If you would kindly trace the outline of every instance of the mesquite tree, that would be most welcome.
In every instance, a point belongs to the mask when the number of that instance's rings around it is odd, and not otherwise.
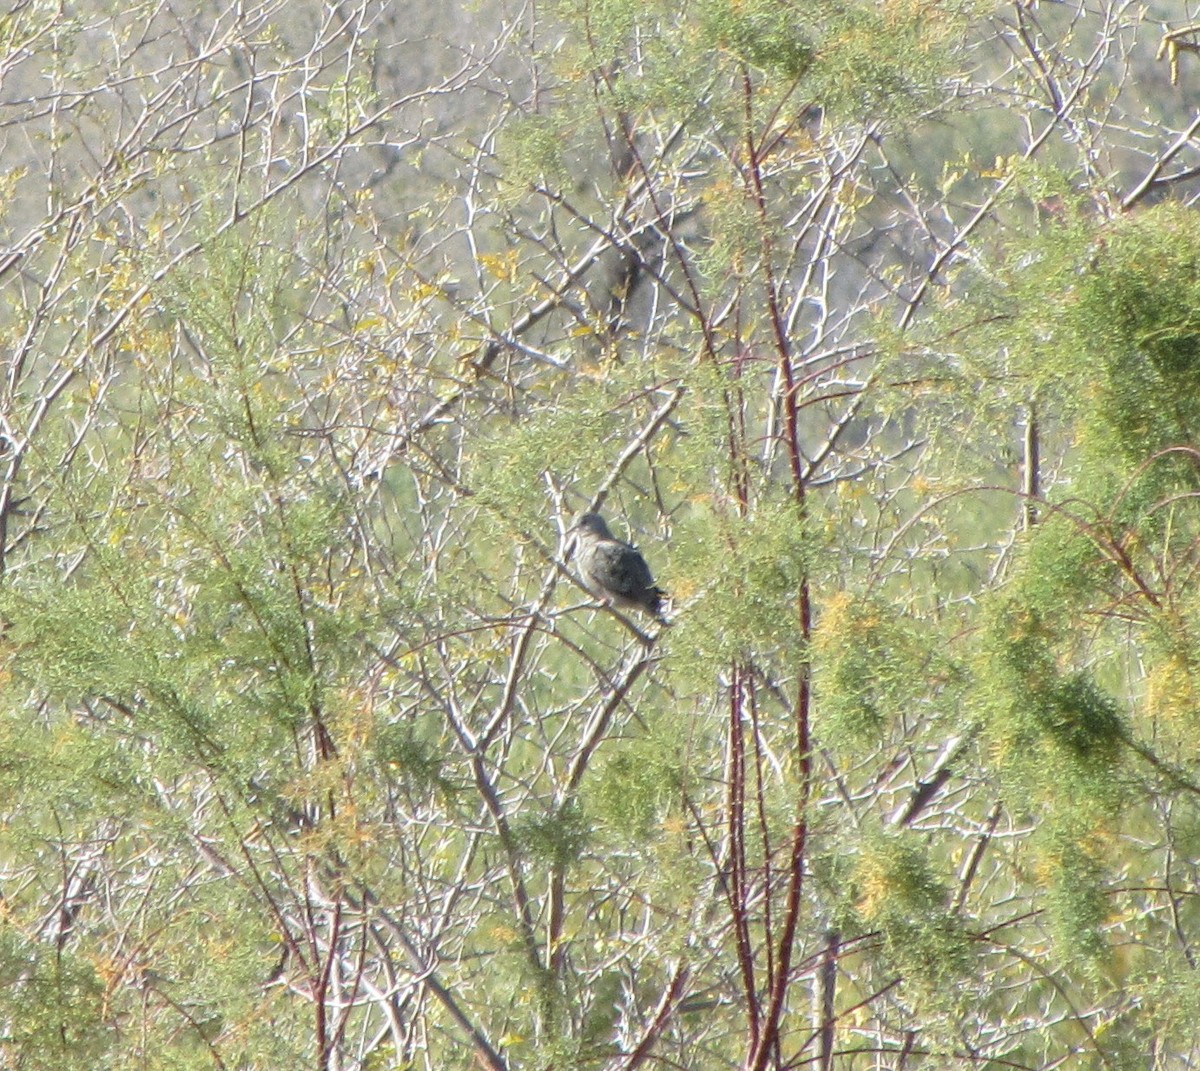
[[[0,402],[0,777],[0,1053],[13,1067],[725,1067],[1188,1066],[1194,1059],[1195,670],[1197,239],[1188,90],[1199,31],[1184,19],[1163,29],[1135,5],[744,0],[588,0],[447,8],[383,2],[56,6],[25,0],[0,21],[0,291],[5,380]],[[574,564],[570,526],[587,509],[639,546],[671,599],[667,623],[593,599]]]

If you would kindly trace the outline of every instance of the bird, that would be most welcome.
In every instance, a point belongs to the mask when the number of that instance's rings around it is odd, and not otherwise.
[[[577,560],[582,577],[588,589],[599,598],[620,607],[642,609],[663,622],[662,607],[667,593],[655,585],[651,572],[642,554],[633,546],[615,538],[600,515],[590,512],[582,515],[573,527],[577,537]]]

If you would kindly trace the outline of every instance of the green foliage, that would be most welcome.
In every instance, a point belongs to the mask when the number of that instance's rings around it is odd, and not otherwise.
[[[1195,310],[1200,299],[1200,236],[1188,211],[1170,205],[1117,222],[1097,234],[1091,262],[1079,281],[1076,310],[1080,332],[1089,351],[1099,358],[1104,374],[1096,402],[1101,418],[1129,464],[1139,466],[1160,450],[1195,444],[1200,433],[1200,316]],[[1174,458],[1172,465],[1180,478],[1194,484],[1196,461],[1189,453]]]
[[[711,239],[701,251],[699,261],[707,282],[715,290],[719,290],[729,276],[738,277],[753,263],[762,246],[764,235],[762,223],[751,200],[742,188],[716,183],[706,196],[706,208],[710,218]]]
[[[1029,538],[1024,549],[1022,567],[1015,579],[1017,597],[1024,605],[1057,628],[1078,620],[1077,614],[1094,603],[1097,591],[1108,581],[1108,570],[1100,550],[1088,531],[1073,519],[1061,515],[1048,517]]]
[[[1188,211],[1168,204],[1110,222],[1098,223],[1088,205],[1053,188],[1053,174],[1044,171],[1022,176],[1016,184],[1032,199],[1057,206],[1051,221],[1007,247],[987,278],[969,278],[972,300],[957,307],[982,326],[971,337],[990,341],[999,356],[991,359],[990,375],[999,370],[1021,385],[1025,396],[1044,398],[1044,410],[1078,418],[1074,440],[1089,480],[1115,495],[1135,473],[1144,487],[1135,497],[1148,502],[1167,487],[1194,484],[1196,463],[1188,452],[1200,428],[1200,414],[1193,402],[1200,373],[1200,328],[1193,313],[1200,243]],[[1179,453],[1154,461],[1156,453],[1182,447]]]
[[[863,929],[881,931],[887,955],[908,982],[927,999],[943,999],[964,983],[972,965],[967,935],[949,908],[949,892],[943,881],[938,877],[927,855],[907,836],[880,832],[865,840],[853,871],[852,886],[856,900],[855,907]]]
[[[560,870],[577,862],[587,847],[592,834],[591,822],[577,803],[570,801],[555,810],[541,815],[524,815],[514,824],[514,835],[524,851],[534,861]]]
[[[929,677],[929,653],[903,615],[879,599],[855,599],[842,592],[821,609],[818,628],[814,642],[815,668],[820,715],[819,730],[822,740],[835,745],[877,740],[902,710],[911,706]]]
[[[1105,859],[1108,838],[1103,827],[1088,827],[1073,816],[1064,816],[1052,821],[1042,835],[1043,845],[1039,860],[1039,869],[1046,886],[1046,904],[1053,936],[1066,956],[1091,968],[1097,966],[1097,960],[1107,952],[1107,942],[1102,928],[1112,911],[1107,887]]]
[[[630,36],[639,30],[653,26],[659,16],[669,10],[669,5],[652,0],[558,0],[556,15],[574,26],[582,26],[586,31],[590,47],[601,57],[620,53],[628,43]]]
[[[507,125],[500,151],[504,180],[515,198],[531,187],[542,184],[556,189],[568,182],[569,176],[565,154],[567,129],[564,118],[530,115]]]
[[[1052,516],[1031,535],[1009,592],[992,606],[976,662],[983,716],[1001,761],[1038,795],[1053,799],[1053,788],[1064,780],[1098,801],[1115,802],[1118,772],[1129,728],[1118,699],[1100,684],[1095,669],[1087,666],[1088,636],[1081,627],[1092,613],[1097,632],[1106,624],[1096,596],[1111,580],[1110,569],[1091,535],[1070,519]]]
[[[678,798],[683,775],[678,736],[655,732],[640,740],[623,741],[598,770],[588,795],[589,811],[620,844],[644,845],[655,835],[657,828]]]
[[[479,443],[471,465],[471,476],[477,497],[487,505],[512,513],[512,503],[530,500],[541,488],[546,470],[570,476],[581,486],[595,486],[612,461],[607,444],[615,442],[618,430],[625,427],[629,416],[613,404],[619,396],[613,386],[603,382],[579,387],[569,410],[549,405],[536,419],[502,431],[493,438]]]
[[[708,676],[710,666],[738,658],[749,649],[796,654],[802,642],[797,594],[808,566],[811,544],[807,525],[792,503],[764,506],[753,518],[741,520],[729,515],[719,517],[698,513],[681,520],[674,532],[672,573],[680,578],[674,594],[690,601],[688,615],[672,638],[673,660],[672,671],[685,681],[693,672],[697,683]]]
[[[1100,687],[1086,670],[1061,670],[1054,655],[1053,636],[1039,613],[1024,606],[1010,604],[998,612],[980,656],[979,675],[985,691],[984,717],[1004,763],[1037,796],[1053,800],[1064,783],[1112,805],[1118,799],[1116,775],[1127,730],[1116,701]]]
[[[7,918],[0,926],[0,1016],[5,1026],[0,1035],[0,1054],[17,1066],[33,1069],[93,1069],[106,1064],[117,1044],[116,1024],[106,1017],[106,986],[96,969],[86,958],[70,951],[59,953],[42,943],[27,939]]]
[[[1117,704],[1111,696],[1100,690],[1088,674],[1076,671],[1051,688],[1046,696],[1033,695],[1031,705],[1032,715],[1041,730],[1065,750],[1082,761],[1099,762],[1110,766],[1115,762],[1123,728]]]
[[[1200,412],[1200,245],[1190,210],[1165,205],[1111,216],[1127,162],[1154,149],[1163,93],[1138,91],[1145,33],[1121,5],[1053,10],[934,0],[557,0],[483,30],[483,51],[411,33],[424,10],[375,2],[263,23],[237,5],[183,17],[149,3],[113,16],[83,4],[67,22],[38,0],[0,18],[7,137],[0,270],[5,387],[0,410],[0,1065],[72,1068],[499,1067],[598,1068],[635,1062],[726,1071],[769,1038],[768,1063],[817,1064],[824,927],[838,930],[833,1061],[1036,1067],[1186,1060],[1194,1045],[1195,732],[1200,725],[1200,528],[1193,513]],[[615,532],[639,542],[673,604],[670,624],[595,610],[567,580],[557,524],[599,490]],[[1037,511],[1024,511],[1026,430],[1042,449]],[[215,46],[178,59],[179,28]]]
[[[812,63],[814,48],[798,5],[769,0],[708,0],[701,7],[702,34],[715,47],[727,51],[740,61],[792,79],[801,78]]]
[[[955,3],[897,2],[882,4],[851,2],[829,5],[812,75],[814,98],[835,113],[847,113],[858,119],[877,119],[884,115],[907,119],[941,100],[943,78],[949,74],[954,39],[965,27],[961,5]]]
[[[406,791],[419,797],[428,793],[449,796],[456,790],[456,783],[447,770],[449,764],[446,759],[447,741],[442,738],[434,738],[427,726],[406,722],[398,722],[380,726],[374,736],[374,755],[377,761],[394,769],[404,782]]]

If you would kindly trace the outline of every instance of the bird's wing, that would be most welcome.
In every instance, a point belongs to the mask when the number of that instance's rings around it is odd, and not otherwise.
[[[653,586],[653,579],[644,558],[635,548],[614,540],[599,543],[595,549],[591,564],[593,576],[604,587],[619,597],[637,599]]]

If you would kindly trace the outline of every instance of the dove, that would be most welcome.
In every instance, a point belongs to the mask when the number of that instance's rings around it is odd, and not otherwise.
[[[636,548],[615,538],[602,518],[597,513],[585,513],[572,528],[577,537],[577,561],[585,584],[592,593],[618,607],[642,609],[663,621],[661,611],[666,592],[656,586],[644,557]]]

